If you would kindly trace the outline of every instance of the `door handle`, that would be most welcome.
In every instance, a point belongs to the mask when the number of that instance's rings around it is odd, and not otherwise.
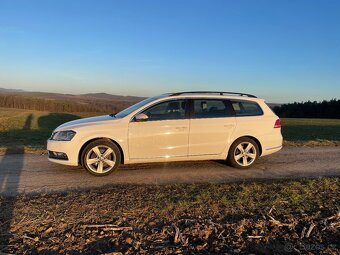
[[[175,129],[179,130],[183,130],[188,128],[184,126],[182,127],[175,127]]]

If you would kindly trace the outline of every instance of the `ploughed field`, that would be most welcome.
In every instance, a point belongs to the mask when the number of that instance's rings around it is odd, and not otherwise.
[[[0,151],[7,149],[14,153],[18,153],[30,150],[44,149],[47,140],[53,130],[59,125],[65,122],[84,117],[98,115],[98,113],[56,113],[40,111],[16,109],[10,108],[0,108]],[[282,119],[282,132],[285,141],[296,143],[306,143],[315,142],[319,145],[337,144],[340,143],[340,120],[328,119]]]
[[[258,182],[240,182],[225,184],[121,185],[88,191],[34,195],[36,196],[0,197],[0,251],[5,253],[28,254],[184,254],[323,254],[339,254],[340,226],[340,178],[323,178],[312,180],[270,180]]]

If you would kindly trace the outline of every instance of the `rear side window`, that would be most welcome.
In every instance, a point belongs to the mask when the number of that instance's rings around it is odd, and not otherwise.
[[[263,115],[263,112],[261,108],[256,102],[241,100],[231,100],[231,103],[237,117],[238,116],[254,116]]]
[[[194,118],[215,118],[228,117],[233,116],[233,114],[226,101],[225,100],[213,99],[195,99],[194,102]]]

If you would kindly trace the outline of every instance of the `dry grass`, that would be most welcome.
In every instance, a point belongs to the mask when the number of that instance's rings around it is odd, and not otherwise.
[[[340,146],[340,141],[322,140],[301,141],[287,141],[285,140],[283,144],[285,148],[286,147],[308,147],[325,146]]]

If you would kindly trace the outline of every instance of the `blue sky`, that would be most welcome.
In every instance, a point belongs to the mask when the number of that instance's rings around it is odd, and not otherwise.
[[[286,102],[340,98],[340,1],[333,0],[290,0],[274,1],[250,0],[220,1],[216,0],[126,1],[70,1],[55,0],[31,1],[0,0],[0,87],[30,90],[69,93],[105,92],[116,94],[150,96],[165,92],[189,90],[210,90],[237,91],[252,93],[264,98],[270,102]]]

